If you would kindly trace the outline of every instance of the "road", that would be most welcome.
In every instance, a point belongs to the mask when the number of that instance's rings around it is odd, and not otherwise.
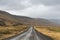
[[[28,29],[29,30],[25,32],[20,35],[17,36],[12,38],[4,39],[7,40],[53,40],[51,38],[47,36],[42,34],[42,33],[37,32],[33,27],[31,27]]]

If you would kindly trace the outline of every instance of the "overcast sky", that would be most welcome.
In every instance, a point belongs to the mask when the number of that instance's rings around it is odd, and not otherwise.
[[[0,10],[8,11],[10,13],[16,15],[20,15],[32,17],[37,18],[42,18],[55,19],[59,19],[60,17],[60,0],[0,0]]]

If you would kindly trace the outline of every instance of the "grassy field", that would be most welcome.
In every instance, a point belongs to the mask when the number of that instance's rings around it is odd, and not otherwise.
[[[18,34],[26,29],[26,26],[24,25],[19,25],[21,26],[17,26],[13,27],[15,26],[4,27],[0,27],[0,40],[13,36],[17,34]]]
[[[36,30],[46,35],[51,37],[55,40],[60,40],[60,27],[35,27]]]

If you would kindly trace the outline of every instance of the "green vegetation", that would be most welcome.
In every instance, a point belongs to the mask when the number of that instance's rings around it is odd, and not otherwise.
[[[0,21],[0,26],[5,26],[6,25],[4,21]]]

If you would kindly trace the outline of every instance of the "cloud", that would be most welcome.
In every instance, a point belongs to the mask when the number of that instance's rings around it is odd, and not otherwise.
[[[26,1],[22,0],[0,0],[0,7],[1,7],[7,10],[21,10],[28,7],[30,5],[29,2],[30,1],[24,0]]]
[[[31,0],[31,3],[37,5],[35,4],[39,4],[50,5],[60,5],[60,0]]]
[[[34,5],[32,6],[27,8],[23,10],[19,10],[18,13],[19,13],[18,16],[19,14],[22,15],[33,17],[40,17],[44,15],[45,14],[47,13],[44,13],[48,11],[52,8],[51,7],[43,5],[36,5],[38,6]],[[16,13],[16,15],[17,15],[17,14]]]
[[[0,10],[4,10],[10,12],[12,14],[18,15],[22,15],[31,17],[40,18],[47,18],[54,19],[52,18],[56,19],[54,18],[60,18],[60,0],[0,0]]]

